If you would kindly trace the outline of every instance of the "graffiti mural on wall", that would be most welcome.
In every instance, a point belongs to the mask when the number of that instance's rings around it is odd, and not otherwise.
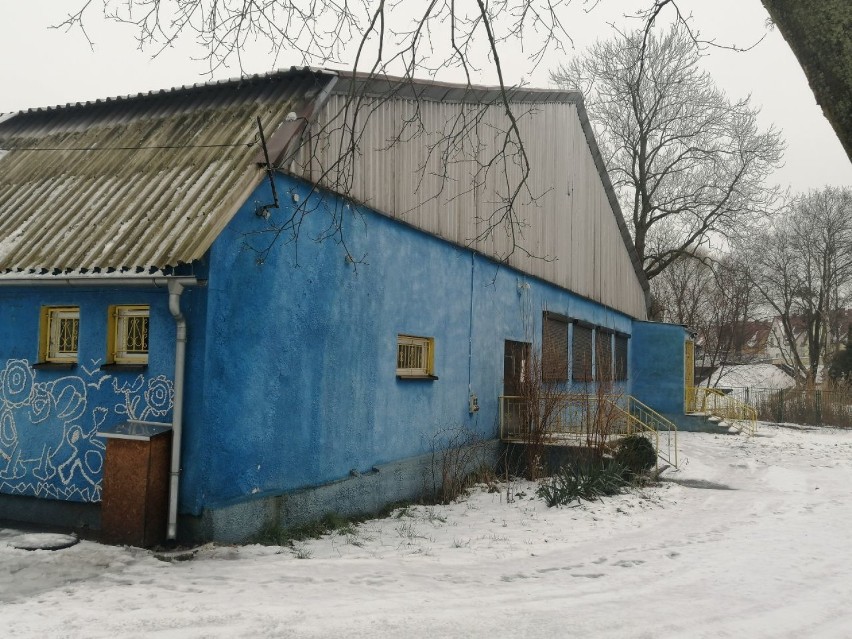
[[[25,359],[10,359],[0,371],[0,492],[74,501],[95,502],[100,500],[102,471],[106,441],[96,436],[99,428],[130,419],[168,421],[173,404],[174,390],[172,381],[162,375],[147,379],[141,374],[129,381],[118,379],[100,370],[95,360],[90,369],[82,366],[83,376],[71,375],[45,381],[38,380],[38,374]]]

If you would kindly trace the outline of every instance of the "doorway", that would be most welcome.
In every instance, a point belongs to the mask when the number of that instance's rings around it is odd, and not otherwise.
[[[500,430],[501,438],[506,439],[517,438],[523,436],[523,427],[525,423],[525,416],[526,400],[524,396],[524,387],[527,383],[530,372],[530,343],[506,340],[504,348],[504,361],[503,394],[501,398],[500,417]]]

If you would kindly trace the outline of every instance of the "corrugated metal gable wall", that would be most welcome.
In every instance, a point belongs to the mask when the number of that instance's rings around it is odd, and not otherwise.
[[[522,194],[518,210],[523,218],[514,253],[508,225],[500,224],[487,233],[488,222],[500,205],[498,199],[507,193],[507,172],[512,184],[521,175],[519,166],[493,166],[478,189],[472,187],[478,168],[492,158],[503,141],[508,122],[502,107],[419,100],[396,99],[367,102],[368,119],[360,115],[356,132],[360,152],[351,164],[334,167],[333,162],[351,131],[351,114],[346,128],[341,127],[346,96],[332,95],[317,119],[310,145],[306,145],[297,161],[296,172],[333,190],[342,191],[372,208],[455,243],[468,246],[497,259],[506,259],[510,265],[638,318],[646,318],[645,294],[636,274],[582,128],[576,105],[566,102],[513,104],[530,166],[529,189],[535,201]],[[454,148],[448,141],[459,129],[466,130]]]

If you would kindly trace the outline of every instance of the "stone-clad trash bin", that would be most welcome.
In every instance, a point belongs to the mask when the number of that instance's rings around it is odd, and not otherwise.
[[[106,543],[150,547],[163,543],[166,535],[168,502],[169,471],[171,442],[171,425],[149,422],[129,421],[98,432],[99,436],[107,439],[106,453],[103,474],[101,510],[101,539]]]

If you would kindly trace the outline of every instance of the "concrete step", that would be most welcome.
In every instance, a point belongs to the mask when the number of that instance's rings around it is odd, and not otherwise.
[[[707,413],[689,413],[687,414],[667,414],[664,416],[674,422],[679,431],[692,432],[705,432],[721,434],[729,434],[729,424],[723,425],[720,419]]]

